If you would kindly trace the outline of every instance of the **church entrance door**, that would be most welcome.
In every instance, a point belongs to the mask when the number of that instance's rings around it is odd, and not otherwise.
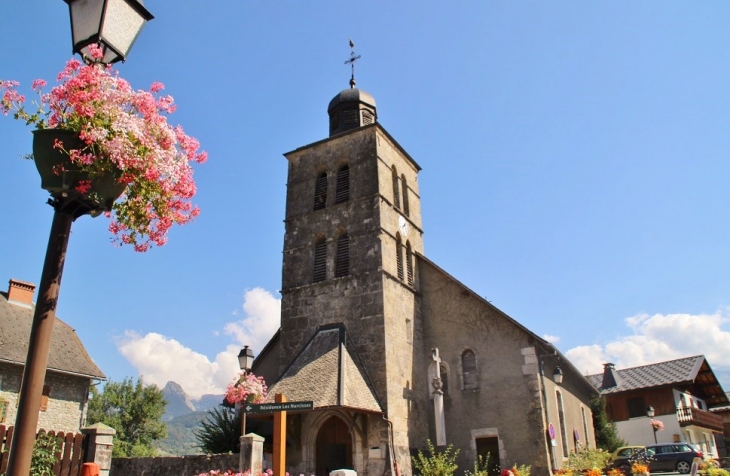
[[[333,416],[326,420],[319,430],[316,442],[316,470],[317,476],[328,476],[330,471],[341,469],[353,469],[352,462],[352,440],[346,424],[339,417]]]

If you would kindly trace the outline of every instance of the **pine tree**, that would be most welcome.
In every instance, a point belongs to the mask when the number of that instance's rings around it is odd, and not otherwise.
[[[597,447],[609,452],[614,452],[617,448],[628,445],[618,434],[617,429],[614,423],[608,421],[605,409],[606,406],[604,397],[600,396],[591,400],[591,408],[593,416],[593,422]]]

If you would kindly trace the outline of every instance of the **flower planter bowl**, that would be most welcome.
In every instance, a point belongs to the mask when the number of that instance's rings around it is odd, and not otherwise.
[[[81,181],[89,180],[89,175],[79,169],[77,165],[72,163],[67,153],[58,148],[53,148],[56,140],[61,141],[65,150],[82,149],[87,145],[80,139],[79,134],[73,131],[58,129],[43,129],[33,131],[33,155],[35,164],[41,178],[41,188],[50,192],[52,196],[58,199],[60,206],[59,211],[73,215],[75,219],[85,214],[89,214],[95,217],[106,211],[111,211],[114,201],[125,191],[125,184],[119,183],[114,175],[96,177],[91,181],[90,188],[86,193],[82,193],[76,188]]]

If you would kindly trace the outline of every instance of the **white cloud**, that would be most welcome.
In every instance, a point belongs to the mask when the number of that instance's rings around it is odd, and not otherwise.
[[[627,334],[607,343],[576,347],[564,353],[577,368],[586,374],[602,373],[604,363],[611,362],[619,369],[637,366],[696,355],[704,355],[714,371],[730,370],[730,355],[727,351],[730,347],[730,332],[727,328],[730,320],[719,311],[713,314],[657,314],[653,315],[641,314],[626,318]]]
[[[560,337],[558,336],[548,334],[544,334],[543,336],[543,340],[544,339],[552,344],[556,344],[560,341]]]
[[[169,381],[177,381],[191,398],[196,399],[205,394],[221,394],[234,375],[240,370],[236,357],[242,345],[249,345],[257,354],[280,326],[280,301],[268,292],[260,288],[245,291],[243,309],[245,316],[241,320],[224,325],[224,332],[233,337],[234,341],[226,346],[212,361],[206,356],[184,346],[175,339],[152,332],[143,336],[133,331],[127,331],[117,342],[117,349],[136,369],[146,383],[155,384],[161,388]]]

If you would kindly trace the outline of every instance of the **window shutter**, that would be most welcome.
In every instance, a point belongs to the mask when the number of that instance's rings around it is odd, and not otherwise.
[[[314,254],[313,277],[313,282],[318,282],[326,280],[326,241],[321,241],[316,243],[315,244]]]
[[[350,197],[349,196],[349,166],[345,165],[338,172],[337,176],[336,191],[335,202],[336,204],[348,201]]]
[[[327,198],[327,175],[325,171],[317,178],[315,186],[314,205],[313,210],[325,209]]]
[[[40,405],[40,411],[47,411],[48,407],[50,391],[51,390],[50,386],[45,385],[43,388]]]
[[[406,180],[405,175],[402,175],[401,178],[402,183],[403,207],[404,214],[409,217],[409,211],[408,192],[408,188]]]
[[[400,194],[398,180],[397,172],[395,166],[393,166],[392,169],[393,192],[394,195],[393,198],[394,208],[400,208],[400,197],[399,199]]]
[[[410,243],[408,241],[406,244],[406,259],[407,279],[407,283],[412,286],[414,282],[413,265],[412,252]]]
[[[400,234],[396,234],[396,249],[397,271],[398,279],[403,280],[404,276],[403,269],[402,244]]]
[[[341,277],[349,275],[349,237],[346,235],[341,235],[337,242],[337,247],[335,271],[335,277]]]

